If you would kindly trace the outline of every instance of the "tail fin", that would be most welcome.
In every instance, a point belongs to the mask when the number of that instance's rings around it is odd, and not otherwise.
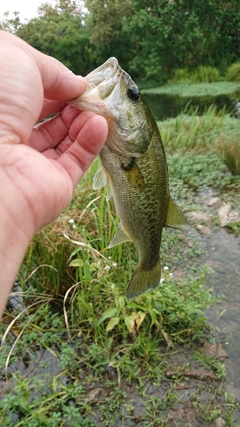
[[[158,261],[154,267],[150,270],[144,270],[140,268],[142,267],[137,267],[134,273],[128,286],[127,293],[127,299],[132,299],[140,295],[145,292],[149,289],[154,289],[158,286],[160,281],[161,273],[160,261]]]

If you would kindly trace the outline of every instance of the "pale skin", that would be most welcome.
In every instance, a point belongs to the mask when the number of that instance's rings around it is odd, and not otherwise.
[[[64,101],[76,97],[85,91],[86,83],[85,79],[75,75],[58,61],[37,51],[15,36],[0,30],[0,200],[0,316],[2,315],[6,302],[28,246],[36,231],[55,219],[71,201],[74,187],[81,178],[103,146],[107,136],[107,124],[104,118],[89,112],[80,112]],[[35,126],[38,121],[58,112],[56,117]]]

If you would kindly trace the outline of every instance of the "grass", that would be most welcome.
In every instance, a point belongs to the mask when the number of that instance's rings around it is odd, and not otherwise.
[[[193,186],[199,186],[199,178],[202,184],[206,183],[206,180],[210,181],[210,186],[215,187],[222,187],[235,184],[239,186],[240,160],[240,129],[238,120],[232,117],[223,110],[217,113],[215,107],[210,107],[203,116],[198,115],[197,109],[191,110],[187,115],[184,111],[174,119],[169,119],[163,122],[158,121],[158,124],[162,138],[165,144],[166,153],[175,153],[169,157],[170,166],[172,161],[176,162],[176,167],[183,181],[191,182]],[[182,158],[182,154],[186,154],[188,159],[188,163],[185,158]],[[227,166],[227,170],[223,167],[223,163]],[[206,159],[202,157],[209,153]],[[177,157],[180,157],[178,162],[175,161]],[[232,172],[236,177],[232,177]]]
[[[92,191],[92,178],[100,163],[96,159],[90,170],[75,190],[74,198],[69,208],[52,224],[36,235],[30,246],[19,274],[1,325],[0,367],[2,374],[2,386],[0,390],[0,424],[8,427],[111,426],[167,426],[186,425],[187,415],[184,405],[186,394],[196,420],[213,421],[221,414],[225,414],[229,426],[233,425],[232,414],[238,407],[237,401],[223,392],[217,395],[218,380],[214,385],[184,378],[184,372],[197,367],[211,370],[220,380],[225,375],[223,364],[217,359],[201,355],[202,345],[211,331],[203,310],[216,302],[214,291],[207,286],[208,268],[202,264],[202,248],[190,230],[184,234],[175,230],[164,230],[161,250],[162,268],[162,282],[159,288],[129,302],[125,298],[126,287],[137,261],[136,250],[133,244],[128,243],[106,250],[118,223],[112,203],[106,202],[102,192],[97,193]],[[183,114],[174,120],[159,123],[167,153],[172,194],[181,206],[190,209],[202,205],[198,194],[208,188],[239,187],[239,177],[227,172],[218,149],[219,141],[233,137],[240,131],[234,125],[230,116],[209,110],[204,117]],[[175,282],[173,275],[179,267],[182,272],[182,279]],[[211,403],[206,404],[201,396],[205,393],[211,394]],[[182,349],[187,350],[187,359],[182,360]],[[174,412],[179,406],[182,410],[179,416]],[[170,380],[168,372],[174,372]]]

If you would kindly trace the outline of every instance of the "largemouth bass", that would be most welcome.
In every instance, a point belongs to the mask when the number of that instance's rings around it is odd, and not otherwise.
[[[150,110],[142,98],[137,86],[131,78],[119,65],[117,59],[113,57],[86,76],[88,87],[85,93],[69,102],[79,109],[93,111],[105,117],[108,123],[109,129],[107,140],[100,154],[101,168],[94,177],[94,190],[106,186],[108,200],[112,195],[120,222],[109,248],[128,241],[136,242],[139,254],[139,261],[128,286],[126,298],[131,299],[150,289],[156,288],[160,281],[161,273],[160,258],[159,254],[163,227],[169,227],[178,228],[187,224],[185,217],[172,199],[169,192],[167,163],[159,131],[155,120]]]

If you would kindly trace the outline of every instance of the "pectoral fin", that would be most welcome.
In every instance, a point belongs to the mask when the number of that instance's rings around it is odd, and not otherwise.
[[[113,194],[112,183],[111,185],[111,180],[106,170],[102,167],[100,167],[96,173],[93,180],[93,189],[95,190],[99,189],[103,187],[106,187],[106,198],[107,202],[112,196]]]
[[[128,234],[124,229],[121,224],[122,223],[119,223],[115,234],[113,239],[110,243],[108,247],[109,248],[111,248],[118,245],[132,240]]]
[[[187,226],[188,226],[188,222],[184,216],[180,209],[172,199],[173,198],[169,197],[169,200],[167,218],[165,223],[165,227],[179,228],[183,228]]]

